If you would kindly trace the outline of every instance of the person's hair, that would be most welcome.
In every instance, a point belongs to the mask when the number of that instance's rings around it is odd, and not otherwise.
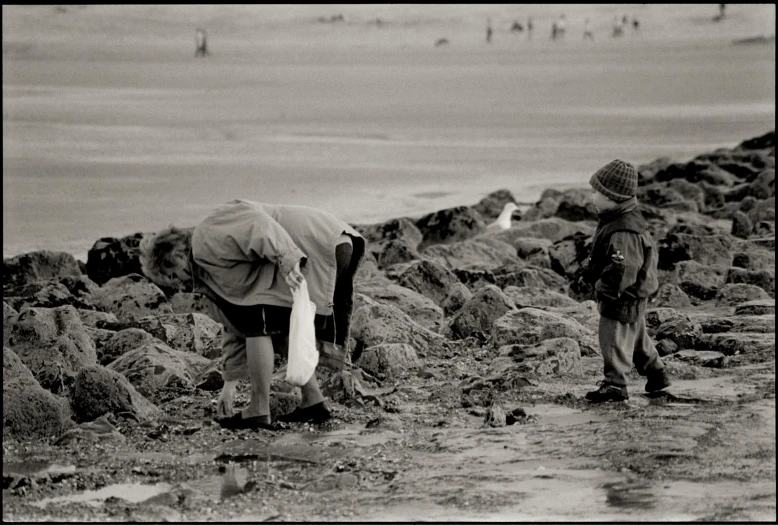
[[[171,273],[180,263],[180,257],[187,257],[191,246],[191,239],[193,228],[185,229],[172,226],[154,234],[144,236],[139,245],[141,269],[145,276],[158,285],[171,286],[176,284],[177,280]]]

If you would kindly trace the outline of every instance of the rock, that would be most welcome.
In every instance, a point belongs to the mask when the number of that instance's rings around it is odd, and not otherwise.
[[[558,217],[554,217],[525,223],[522,221],[511,229],[496,233],[494,237],[515,246],[516,239],[527,238],[534,238],[547,239],[553,242],[557,242],[567,237],[580,232],[586,235],[593,235],[597,227],[586,222],[573,222],[562,219]]]
[[[756,201],[751,209],[748,211],[748,215],[752,222],[755,224],[761,221],[770,221],[775,222],[775,197],[773,196],[766,199]]]
[[[775,233],[775,221],[760,221],[755,224],[752,233],[752,235],[759,237],[763,237],[772,236],[774,237]]]
[[[386,268],[395,264],[409,262],[423,258],[417,249],[404,240],[396,239],[392,239],[373,243],[368,245],[368,249],[374,256],[376,260],[378,268]]]
[[[418,325],[431,330],[435,330],[443,320],[443,310],[430,299],[411,289],[394,284],[386,285],[382,283],[372,283],[369,281],[360,283],[355,286],[355,291],[363,294],[380,303],[393,305],[410,316]]]
[[[432,260],[425,259],[413,263],[399,276],[398,284],[415,291],[429,298],[434,303],[439,305],[448,297],[450,288],[459,282],[457,278],[451,271],[441,264]]]
[[[696,209],[699,211],[705,211],[706,207],[706,195],[704,190],[697,184],[692,183],[682,179],[675,179],[667,183],[669,187],[678,193],[684,201],[695,204],[691,207]]]
[[[76,277],[82,274],[75,258],[70,253],[49,251],[43,250],[28,253],[3,260],[3,283],[4,295],[7,287],[17,287],[40,281],[55,280],[70,276]]]
[[[83,326],[87,334],[94,344],[98,361],[99,362],[104,350],[106,344],[116,333],[116,331],[97,328],[87,325]]]
[[[657,341],[655,346],[659,355],[663,357],[669,355],[676,354],[679,350],[678,345],[674,341],[670,339],[662,339]]]
[[[748,284],[739,283],[737,284],[725,284],[717,293],[715,298],[717,306],[735,306],[742,303],[754,300],[765,299],[769,299],[769,295],[762,288]]]
[[[553,306],[541,308],[547,311],[559,314],[565,317],[576,321],[585,327],[591,330],[595,333],[599,330],[600,315],[598,311],[596,302],[592,300],[587,300],[576,304],[575,306]]]
[[[123,374],[135,388],[142,395],[153,401],[157,399],[167,391],[181,393],[191,391],[194,387],[194,380],[205,367],[209,365],[209,360],[198,355],[173,349],[161,342],[153,342],[128,352],[109,364],[106,368]]]
[[[491,271],[485,270],[453,269],[453,273],[461,283],[465,285],[472,293],[476,292],[486,286],[496,284],[497,280],[495,276]]]
[[[591,199],[591,189],[587,188],[573,188],[563,192],[560,198],[555,212],[555,216],[565,220],[573,222],[586,220],[595,221],[599,220],[597,211]]]
[[[670,321],[682,320],[685,321],[690,322],[691,320],[689,316],[672,308],[664,307],[648,309],[645,316],[646,325],[649,330],[656,330],[663,324]]]
[[[76,421],[80,422],[91,421],[107,413],[120,414],[124,412],[132,414],[139,420],[151,419],[161,414],[160,410],[141,395],[123,375],[99,365],[94,365],[81,370],[77,376],[70,395],[70,400]]]
[[[206,315],[201,313],[189,313],[185,314],[169,314],[144,317],[133,322],[132,326],[142,329],[174,349],[194,353],[209,359],[220,356],[222,351],[222,325]]]
[[[77,309],[78,314],[81,321],[84,325],[97,328],[106,324],[118,324],[119,322],[118,318],[113,313],[104,312],[93,310]]]
[[[576,321],[554,312],[548,312],[534,308],[524,308],[510,312],[493,322],[492,339],[494,347],[498,348],[502,346],[515,344],[528,345],[536,345],[546,340],[561,337],[569,337],[578,341],[582,355],[589,356],[600,354],[596,334]]]
[[[758,271],[775,267],[775,251],[757,250],[750,250],[745,252],[737,252],[733,254],[732,266],[754,271]]]
[[[169,300],[173,313],[178,314],[198,313],[207,315],[215,320],[211,310],[214,306],[211,300],[205,295],[201,293],[191,292],[177,292]]]
[[[770,297],[775,298],[775,274],[774,270],[761,270],[755,271],[745,270],[741,268],[731,267],[728,271],[726,275],[725,283],[741,283],[753,285],[763,289]]]
[[[40,281],[19,287],[11,287],[7,288],[3,298],[16,309],[20,310],[26,307],[54,308],[59,306],[70,305],[80,308],[90,309],[91,307],[82,301],[74,297],[68,289],[62,283],[51,281],[48,282]]]
[[[491,331],[493,322],[515,308],[513,301],[494,285],[489,285],[475,293],[472,297],[449,322],[443,330],[443,335],[452,339],[464,339],[475,335],[485,340]]]
[[[406,343],[412,346],[420,357],[425,357],[441,351],[445,345],[445,339],[441,336],[416,324],[409,316],[394,306],[377,303],[372,305],[366,305],[356,309],[352,317],[351,336],[356,340],[357,344],[365,348],[381,344],[396,343]]]
[[[159,340],[144,330],[137,328],[128,328],[116,332],[112,332],[110,338],[100,345],[98,352],[98,364],[106,366],[120,357],[131,351],[151,343],[159,342]]]
[[[223,387],[224,381],[221,372],[222,358],[214,358],[193,380],[196,389],[208,391],[218,391]]]
[[[495,276],[497,286],[501,288],[506,288],[510,286],[521,287],[545,288],[549,290],[561,293],[565,293],[567,288],[567,282],[564,277],[551,270],[543,268],[538,268],[528,267],[517,271],[498,275]]]
[[[775,340],[775,333],[735,333],[727,332],[723,333],[702,334],[699,344],[700,348],[719,352],[727,356],[738,355],[755,355],[763,353],[767,356],[774,356]]]
[[[719,317],[709,318],[699,321],[702,327],[703,333],[723,333],[727,332],[740,333],[746,332],[753,333],[775,333],[775,319],[774,314],[765,314],[763,315],[743,315],[731,317]]]
[[[549,375],[582,374],[580,348],[576,340],[568,337],[562,337],[548,339],[537,345],[532,346],[516,345],[506,345],[499,348],[499,356],[503,358],[510,358],[512,363],[511,370],[516,373],[523,374]],[[499,362],[497,357],[491,365],[488,372],[489,376],[497,374],[504,375],[505,371],[504,365]]]
[[[757,199],[767,199],[775,196],[775,171],[772,167],[762,170],[750,184],[750,195],[754,196]]]
[[[374,374],[380,374],[388,378],[393,378],[408,370],[416,370],[423,367],[423,363],[418,357],[413,347],[407,344],[398,343],[373,346],[365,349],[356,363],[359,367]]]
[[[501,189],[491,193],[479,201],[479,203],[471,207],[475,211],[482,217],[487,220],[493,220],[497,218],[503,210],[505,205],[509,202],[515,203],[516,201],[511,192],[506,189]]]
[[[18,312],[4,301],[3,302],[3,345],[5,346],[9,345],[9,341],[11,337],[12,327],[15,322],[18,315]]]
[[[656,296],[651,304],[656,307],[683,308],[691,307],[691,302],[688,295],[677,285],[669,283],[665,283],[658,289]]]
[[[695,349],[699,344],[700,338],[702,335],[702,328],[699,323],[683,318],[668,321],[659,326],[654,337],[658,341],[665,339],[671,339],[680,349]]]
[[[586,266],[592,247],[592,237],[579,232],[553,244],[548,250],[552,270],[562,276],[569,278],[576,274],[577,270],[582,266]]]
[[[775,314],[775,299],[765,299],[763,300],[755,300],[742,303],[736,306],[735,311],[735,315],[752,315]]]
[[[416,226],[422,234],[422,241],[417,248],[421,251],[429,245],[456,242],[471,238],[483,232],[485,228],[485,223],[479,213],[465,206],[460,206],[434,212],[423,217],[416,221]]]
[[[29,308],[18,315],[11,329],[8,343],[33,374],[42,387],[56,395],[64,391],[71,385],[77,372],[82,368],[96,363],[96,353],[94,345],[81,322],[76,309],[71,306],[63,306],[54,309],[36,308]]]
[[[507,415],[501,404],[495,400],[489,406],[484,417],[484,426],[488,426],[496,428],[507,426]]]
[[[724,284],[724,272],[722,269],[698,263],[695,261],[683,261],[676,264],[676,268],[675,277],[681,289],[689,296],[705,301],[713,299],[721,286]]]
[[[42,388],[33,375],[18,356],[8,348],[4,348],[3,363],[4,372],[3,381],[3,440],[7,437],[15,437],[25,440],[32,438],[46,438],[58,435],[71,426],[70,411],[65,401]]]
[[[664,170],[674,162],[668,157],[660,157],[647,164],[644,164],[637,167],[638,173],[638,178],[639,186],[643,186],[652,182],[657,172]]]
[[[754,228],[749,217],[744,213],[739,211],[734,213],[731,234],[734,236],[745,239],[750,236]]]
[[[358,266],[354,276],[354,281],[357,282],[361,280],[374,278],[385,274],[378,268],[378,264],[376,258],[370,252],[366,250]]]
[[[443,245],[430,246],[422,252],[425,258],[436,261],[448,269],[472,269],[487,270],[520,261],[513,246],[495,238],[496,234],[482,235],[475,239]]]
[[[120,321],[133,321],[149,315],[156,315],[173,313],[172,308],[161,289],[140,274],[132,274],[112,279],[106,283],[97,291],[88,296],[88,301],[103,310],[115,314]]]
[[[321,383],[321,390],[323,395],[336,403],[351,406],[365,394],[366,390],[352,373],[344,371],[332,375]]]
[[[408,218],[400,218],[390,220],[380,224],[362,225],[354,225],[354,227],[366,240],[369,244],[376,243],[387,240],[399,240],[404,241],[411,248],[416,249],[423,240],[423,236],[413,220]]]
[[[659,268],[665,270],[672,270],[678,262],[693,260],[701,265],[710,266],[727,267],[732,259],[732,250],[734,243],[730,235],[718,235],[714,234],[702,235],[695,235],[677,232],[673,226],[664,238],[659,241]]]
[[[763,135],[746,140],[737,146],[736,149],[741,150],[760,150],[775,147],[774,134],[774,130]]]
[[[518,256],[523,259],[526,259],[534,255],[545,253],[548,254],[548,250],[554,243],[549,239],[529,237],[521,237],[514,239],[512,243],[517,252]]]
[[[503,290],[505,295],[512,299],[517,308],[530,307],[576,307],[579,303],[568,296],[544,287],[536,287],[526,286],[520,287],[512,286],[508,286]]]
[[[450,287],[448,294],[441,304],[444,316],[449,317],[457,312],[471,299],[473,295],[469,288],[459,281]]]
[[[136,233],[121,238],[105,237],[96,241],[88,252],[86,265],[87,273],[90,279],[99,285],[103,285],[112,279],[132,274],[143,275],[139,259],[139,245],[144,233]]]

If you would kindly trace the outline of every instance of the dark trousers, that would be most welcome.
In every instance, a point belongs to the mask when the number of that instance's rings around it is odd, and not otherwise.
[[[598,335],[600,348],[604,361],[604,378],[613,385],[627,386],[626,374],[632,369],[633,363],[639,374],[643,376],[662,370],[664,366],[657,351],[646,330],[645,318],[641,315],[635,323],[624,323],[601,316],[599,323]]]

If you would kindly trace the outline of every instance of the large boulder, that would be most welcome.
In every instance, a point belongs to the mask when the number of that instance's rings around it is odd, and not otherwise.
[[[700,339],[699,344],[701,349],[716,351],[728,356],[737,355],[762,355],[768,359],[774,359],[775,345],[775,333],[748,333],[726,332],[724,333],[717,333],[703,334]],[[759,360],[764,362],[764,358]]]
[[[96,353],[94,345],[79,317],[76,309],[71,306],[63,306],[54,309],[36,308],[29,308],[18,315],[10,331],[8,343],[31,371],[41,386],[55,394],[65,391],[72,383],[75,376],[83,367],[96,364]]]
[[[129,352],[110,363],[107,368],[125,376],[138,392],[154,402],[164,396],[168,391],[178,394],[193,391],[195,384],[194,380],[204,368],[208,366],[209,360],[198,355],[173,349],[161,342],[152,342]]]
[[[655,296],[651,302],[652,306],[657,307],[682,308],[686,308],[691,306],[691,302],[689,296],[678,285],[670,283],[665,283],[660,286]]]
[[[144,317],[131,323],[134,327],[140,328],[174,349],[194,353],[210,359],[221,355],[222,329],[222,325],[203,313],[187,313],[185,314],[169,314]]]
[[[674,226],[663,239],[659,240],[659,268],[666,270],[672,270],[678,262],[691,260],[706,266],[728,267],[732,258],[734,239],[729,235],[716,234],[715,230],[708,234],[700,235],[684,233]]]
[[[435,304],[440,305],[447,296],[450,288],[459,282],[456,276],[448,269],[440,263],[429,259],[423,259],[410,265],[399,277],[398,284],[415,291],[429,298]]]
[[[356,309],[352,317],[351,337],[355,339],[358,347],[367,348],[381,344],[400,343],[406,343],[411,345],[420,357],[425,357],[442,351],[446,344],[445,338],[415,323],[410,317],[395,306],[377,303],[372,304],[366,304]]]
[[[519,237],[512,240],[512,244],[516,250],[519,257],[525,260],[533,256],[537,256],[539,254],[548,254],[548,249],[555,243],[549,239],[532,237]]]
[[[66,277],[77,277],[82,275],[78,262],[71,254],[63,252],[54,252],[45,250],[32,252],[10,258],[3,261],[3,286],[5,295],[6,288],[21,286],[40,281],[57,280]]]
[[[12,327],[18,315],[18,312],[4,301],[3,302],[3,345],[7,346],[11,337]]]
[[[465,269],[454,269],[453,272],[460,282],[466,286],[471,292],[475,292],[488,285],[495,285],[497,280],[493,272],[487,270]]]
[[[120,321],[133,321],[149,315],[172,314],[173,310],[162,290],[153,283],[140,274],[132,274],[112,279],[106,283],[98,290],[88,296],[88,302],[103,310],[115,314]]]
[[[370,243],[367,247],[368,252],[374,257],[378,268],[386,268],[396,264],[405,263],[420,259],[422,257],[418,250],[406,240],[402,239],[389,239]]]
[[[370,244],[388,240],[398,240],[405,241],[407,245],[415,249],[423,241],[423,236],[413,220],[408,218],[399,218],[397,219],[392,219],[383,223],[367,225],[354,225],[354,227],[366,240]]]
[[[725,283],[740,283],[753,285],[763,289],[770,297],[775,298],[775,271],[766,269],[753,271],[735,267],[730,267],[726,275]]]
[[[464,283],[458,282],[449,287],[449,292],[445,299],[440,304],[444,314],[444,316],[449,317],[457,312],[472,298],[473,294],[469,288]]]
[[[393,344],[385,344],[373,346],[365,349],[360,357],[355,364],[361,368],[369,372],[383,376],[387,378],[394,378],[406,371],[418,369],[422,367],[423,363],[418,357],[414,349],[411,345],[402,343],[395,343]]]
[[[107,413],[117,414],[126,413],[133,414],[139,421],[151,419],[161,414],[160,410],[153,404],[141,395],[123,375],[99,365],[95,365],[86,368],[79,372],[70,395],[70,402],[76,421],[81,422],[91,421]]]
[[[761,315],[739,315],[728,317],[708,317],[700,320],[700,324],[704,333],[727,333],[731,332],[738,333],[775,333],[775,319],[774,314],[763,314]]]
[[[743,212],[738,211],[733,214],[731,234],[736,237],[747,239],[751,234],[754,228],[754,226],[749,217]]]
[[[592,244],[592,237],[580,232],[559,241],[558,241],[548,248],[548,252],[551,264],[551,269],[558,273],[559,275],[571,278],[581,266],[585,265],[591,252]]]
[[[494,235],[496,238],[515,246],[517,239],[526,238],[535,238],[546,239],[555,242],[580,232],[586,235],[593,235],[596,229],[596,225],[586,222],[574,222],[555,217],[544,219],[525,223],[522,221],[517,225],[508,230],[505,230]]]
[[[491,331],[493,322],[508,312],[514,309],[514,302],[497,287],[493,285],[488,285],[480,290],[456,313],[443,330],[443,335],[452,339],[464,339],[475,335],[485,340]]]
[[[495,274],[495,284],[501,288],[506,288],[510,286],[521,287],[545,288],[549,290],[561,293],[566,293],[568,284],[564,277],[551,270],[545,268],[527,267],[516,271]]]
[[[464,268],[487,270],[520,261],[513,246],[502,241],[491,235],[484,235],[475,239],[443,245],[430,246],[423,251],[424,257],[434,260],[449,269]]]
[[[681,349],[693,349],[699,346],[700,338],[702,334],[702,329],[701,324],[690,319],[681,317],[666,322],[659,326],[654,336],[657,341],[664,339],[670,339]]]
[[[443,320],[443,311],[432,300],[417,292],[408,288],[394,284],[387,285],[380,281],[375,283],[368,281],[355,284],[355,291],[365,295],[380,303],[396,306],[411,317],[418,325],[431,330],[435,330]]]
[[[144,330],[137,328],[127,328],[116,332],[107,332],[111,335],[106,340],[101,342],[97,347],[98,361],[100,365],[106,366],[118,358],[131,351],[146,345],[146,344],[158,342],[159,340]]]
[[[139,258],[139,245],[144,233],[137,233],[120,238],[107,237],[97,240],[87,254],[86,270],[88,277],[100,286],[112,279],[131,274],[142,274]]]
[[[213,318],[212,310],[213,304],[211,300],[205,295],[201,293],[191,292],[178,292],[168,299],[174,313],[178,314],[197,313],[205,314]]]
[[[471,207],[474,210],[480,214],[485,220],[493,220],[497,218],[503,210],[505,206],[508,202],[516,203],[515,199],[510,191],[506,189],[501,189],[491,193],[479,201],[479,203]]]
[[[461,206],[442,210],[428,214],[416,221],[416,226],[422,234],[422,241],[417,248],[422,251],[425,247],[435,244],[447,243],[461,241],[475,236],[483,232],[485,228],[484,220],[479,213],[466,206]]]
[[[580,348],[576,340],[568,337],[561,337],[544,340],[538,345],[528,346],[515,344],[499,347],[499,357],[495,358],[490,365],[488,372],[489,377],[497,375],[506,376],[507,370],[523,375],[558,375],[573,374],[578,375],[582,373]]]
[[[70,411],[65,400],[54,395],[40,386],[30,371],[12,350],[4,347],[3,358],[3,438],[14,437],[26,440],[33,438],[46,438],[59,435],[71,426]]]
[[[510,311],[493,323],[492,337],[493,345],[497,348],[507,345],[519,344],[524,345],[536,345],[546,340],[561,337],[569,337],[578,341],[582,354],[588,356],[600,354],[596,334],[576,321],[558,313],[549,312],[535,308],[524,308],[518,310]]]
[[[742,303],[736,306],[735,311],[735,315],[756,315],[775,314],[775,299],[765,299],[763,300],[755,300]]]
[[[705,301],[715,298],[719,288],[724,284],[724,270],[719,267],[715,267],[699,263],[695,261],[683,261],[676,264],[675,277],[676,281],[681,289],[690,297]]]
[[[114,314],[95,310],[77,309],[78,314],[80,319],[85,326],[88,327],[98,328],[107,325],[115,325],[119,324],[119,320]]]
[[[94,308],[82,300],[73,296],[73,295],[64,284],[54,281],[40,281],[17,287],[11,287],[6,290],[4,294],[4,299],[17,310],[27,307],[53,308],[66,305],[71,305],[77,308],[86,309]]]
[[[735,284],[731,283],[725,285],[718,290],[715,298],[717,306],[735,306],[742,303],[755,300],[768,299],[770,298],[766,291],[755,285],[740,283]]]
[[[669,307],[659,307],[657,308],[652,308],[646,311],[645,320],[647,328],[650,334],[652,334],[662,325],[670,321],[683,320],[691,323],[690,317],[686,314]]]
[[[529,307],[576,307],[579,303],[567,295],[549,289],[545,287],[540,287],[524,286],[520,287],[514,286],[507,286],[503,291],[514,303],[518,308]]]
[[[556,209],[555,216],[565,220],[574,222],[587,220],[592,221],[598,221],[598,212],[592,201],[590,188],[574,188],[563,191]]]

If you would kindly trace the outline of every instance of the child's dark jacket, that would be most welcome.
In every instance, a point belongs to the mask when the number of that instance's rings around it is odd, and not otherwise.
[[[645,312],[647,298],[658,290],[657,271],[657,251],[654,245],[645,220],[637,205],[637,201],[634,197],[599,215],[600,220],[594,236],[591,254],[587,265],[586,278],[594,287],[599,311],[602,316],[624,323],[635,323]]]

